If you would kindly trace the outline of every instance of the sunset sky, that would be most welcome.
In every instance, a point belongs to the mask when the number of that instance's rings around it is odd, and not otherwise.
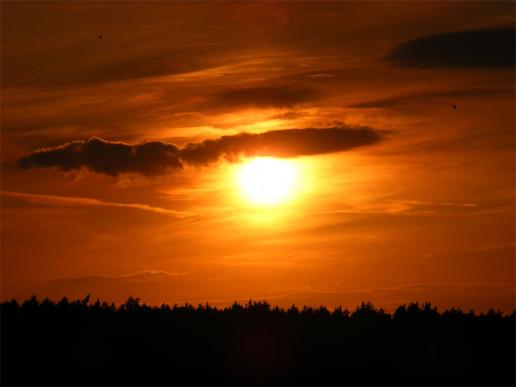
[[[388,310],[401,303],[430,301],[441,308],[456,307],[484,311],[491,307],[508,311],[515,307],[515,139],[514,2],[155,2],[1,2],[1,298],[85,296],[121,303],[131,294],[151,304],[188,302],[220,305],[264,298],[277,305],[317,305],[354,307],[363,300]]]

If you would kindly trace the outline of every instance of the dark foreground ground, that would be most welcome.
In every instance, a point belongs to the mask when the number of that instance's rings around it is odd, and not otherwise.
[[[314,309],[309,308],[281,310],[260,302],[219,310],[206,306],[196,308],[192,306],[149,308],[132,299],[120,307],[100,303],[90,304],[87,300],[71,302],[64,300],[56,304],[49,301],[38,302],[34,297],[20,306],[15,302],[2,303],[1,308],[1,383],[5,385],[248,385],[515,385],[515,314],[506,317],[494,312],[478,315],[451,309],[441,313],[429,305],[400,306],[392,316],[365,303],[351,313],[338,309],[332,312],[324,308]]]

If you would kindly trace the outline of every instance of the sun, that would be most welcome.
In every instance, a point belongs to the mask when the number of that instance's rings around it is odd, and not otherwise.
[[[238,178],[241,189],[244,195],[251,203],[262,206],[276,205],[285,202],[292,197],[297,174],[297,170],[295,164],[291,161],[265,157],[259,157],[251,160],[243,165],[239,171]]]

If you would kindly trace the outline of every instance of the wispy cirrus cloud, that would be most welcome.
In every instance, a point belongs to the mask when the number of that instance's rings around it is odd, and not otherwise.
[[[390,96],[357,103],[350,105],[353,108],[362,108],[366,109],[373,108],[392,108],[405,107],[409,105],[427,105],[433,102],[450,101],[454,102],[458,98],[475,98],[490,97],[504,95],[513,95],[513,87],[500,87],[498,88],[475,88],[444,90],[426,92],[408,93]]]
[[[48,297],[57,301],[65,296],[71,299],[82,299],[90,293],[92,300],[98,299],[119,302],[123,302],[131,295],[143,298],[144,301],[156,304],[163,301],[167,293],[173,293],[177,291],[178,285],[182,286],[189,281],[189,273],[149,269],[125,274],[117,274],[95,273],[72,276],[63,276],[50,279],[28,289],[27,291],[41,298]]]
[[[91,274],[79,276],[62,277],[50,280],[47,284],[88,284],[90,285],[99,283],[114,282],[132,282],[159,281],[168,280],[176,276],[187,274],[185,273],[180,273],[155,270],[145,270],[143,271],[120,275],[96,274]]]
[[[3,196],[27,201],[33,203],[57,206],[88,206],[115,207],[128,208],[168,215],[180,218],[184,218],[192,215],[190,212],[179,211],[138,203],[126,203],[108,202],[96,199],[90,198],[66,196],[52,195],[38,194],[7,191],[1,191],[0,194]]]
[[[376,287],[345,290],[322,288],[302,287],[274,293],[255,293],[251,298],[257,300],[268,300],[271,304],[287,307],[294,305],[301,307],[305,305],[318,307],[324,305],[330,308],[340,306],[347,308],[351,311],[363,302],[371,302],[377,307],[381,307],[392,313],[400,305],[415,302],[421,303],[430,302],[442,312],[446,309],[460,307],[467,311],[474,308],[476,312],[484,312],[493,307],[509,313],[513,310],[514,302],[514,284],[510,283],[475,282],[424,282],[420,283],[412,283],[381,287]],[[188,300],[192,303],[207,303],[217,306],[224,306],[235,302],[246,303],[250,298],[243,298],[233,299],[228,298],[224,299],[202,299]],[[472,297],[470,293],[473,290],[477,291],[477,296]],[[183,300],[172,300],[171,303],[177,303]]]
[[[290,107],[297,104],[315,99],[317,98],[318,94],[314,89],[303,87],[289,87],[285,86],[279,87],[272,87],[255,87],[231,90],[219,94],[212,103],[218,103],[225,107],[269,107]]]

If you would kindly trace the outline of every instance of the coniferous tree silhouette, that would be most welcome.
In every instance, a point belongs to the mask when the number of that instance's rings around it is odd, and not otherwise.
[[[84,299],[70,301],[66,297],[56,303],[48,299],[40,301],[34,296],[20,304],[16,300],[6,301],[0,305],[1,329],[1,382],[5,385],[231,385],[239,384],[290,385],[514,385],[515,366],[515,311],[508,315],[492,309],[485,313],[477,314],[454,308],[440,312],[429,303],[401,305],[391,314],[366,302],[360,304],[352,313],[339,307],[330,312],[325,306],[299,308],[293,305],[285,310],[264,301],[250,301],[243,305],[236,303],[222,310],[208,305],[171,305],[149,306],[131,295],[124,304],[118,306],[97,300],[92,304],[88,294]]]

